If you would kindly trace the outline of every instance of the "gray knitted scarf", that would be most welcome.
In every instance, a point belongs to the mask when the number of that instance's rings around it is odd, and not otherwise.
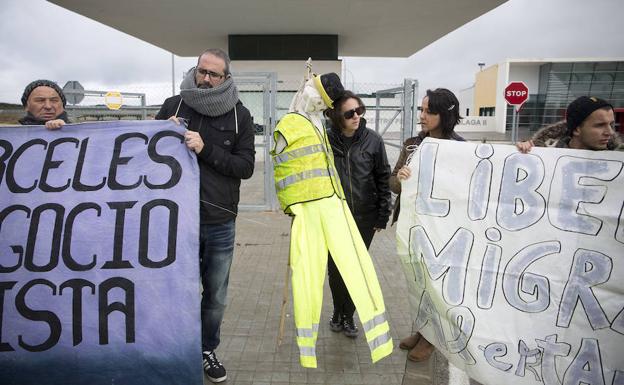
[[[180,94],[184,102],[196,111],[204,115],[213,117],[220,116],[232,110],[235,106],[239,99],[237,89],[231,77],[229,77],[219,86],[212,88],[198,88],[195,82],[195,68],[192,68],[186,75],[183,80],[180,87]]]

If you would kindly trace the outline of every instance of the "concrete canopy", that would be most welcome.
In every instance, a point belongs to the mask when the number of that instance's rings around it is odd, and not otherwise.
[[[208,47],[228,48],[228,35],[239,34],[323,34],[338,35],[338,56],[407,57],[443,36],[505,2],[505,0],[270,0],[54,0],[48,1],[162,48],[179,56],[195,56]]]

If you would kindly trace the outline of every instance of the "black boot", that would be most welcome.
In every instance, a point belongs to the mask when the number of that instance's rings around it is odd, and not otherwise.
[[[341,316],[340,312],[334,311],[334,312],[329,322],[330,328],[333,332],[339,332],[343,330],[342,316]]]
[[[353,338],[357,337],[359,331],[354,322],[354,321],[353,317],[343,317],[342,328],[344,332],[344,334],[348,337]]]

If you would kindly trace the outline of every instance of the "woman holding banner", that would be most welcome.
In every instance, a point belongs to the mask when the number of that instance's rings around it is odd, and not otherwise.
[[[459,102],[457,98],[450,90],[443,88],[438,88],[434,90],[427,90],[426,95],[422,101],[420,119],[421,130],[417,136],[409,138],[405,141],[398,160],[390,177],[390,190],[399,195],[396,200],[394,210],[392,224],[397,221],[400,209],[400,203],[401,181],[408,179],[412,175],[409,166],[411,158],[422,141],[427,137],[462,141],[466,140],[454,132],[454,128],[461,120],[459,113]],[[402,350],[409,350],[407,358],[413,361],[418,362],[427,360],[436,348],[417,331],[415,334],[402,339],[399,346]]]

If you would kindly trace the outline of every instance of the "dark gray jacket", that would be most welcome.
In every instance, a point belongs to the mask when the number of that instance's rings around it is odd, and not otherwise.
[[[388,183],[390,173],[390,169],[383,141],[380,135],[370,129],[366,128],[366,121],[361,119],[359,128],[355,132],[351,146],[347,148],[343,142],[343,137],[337,129],[328,129],[328,136],[333,152],[336,166],[348,205],[358,226],[365,227],[385,228],[390,214],[390,191]]]
[[[216,117],[212,117],[201,114],[182,102],[177,117],[187,119],[189,131],[198,131],[204,142],[204,149],[197,155],[200,171],[200,193],[201,205],[200,218],[201,224],[214,224],[223,223],[235,217],[238,209],[241,179],[248,179],[253,175],[255,153],[253,120],[249,111],[239,102],[235,105],[238,127],[235,121],[234,109],[223,115]],[[165,120],[174,115],[182,98],[178,95],[166,99],[155,119]]]

